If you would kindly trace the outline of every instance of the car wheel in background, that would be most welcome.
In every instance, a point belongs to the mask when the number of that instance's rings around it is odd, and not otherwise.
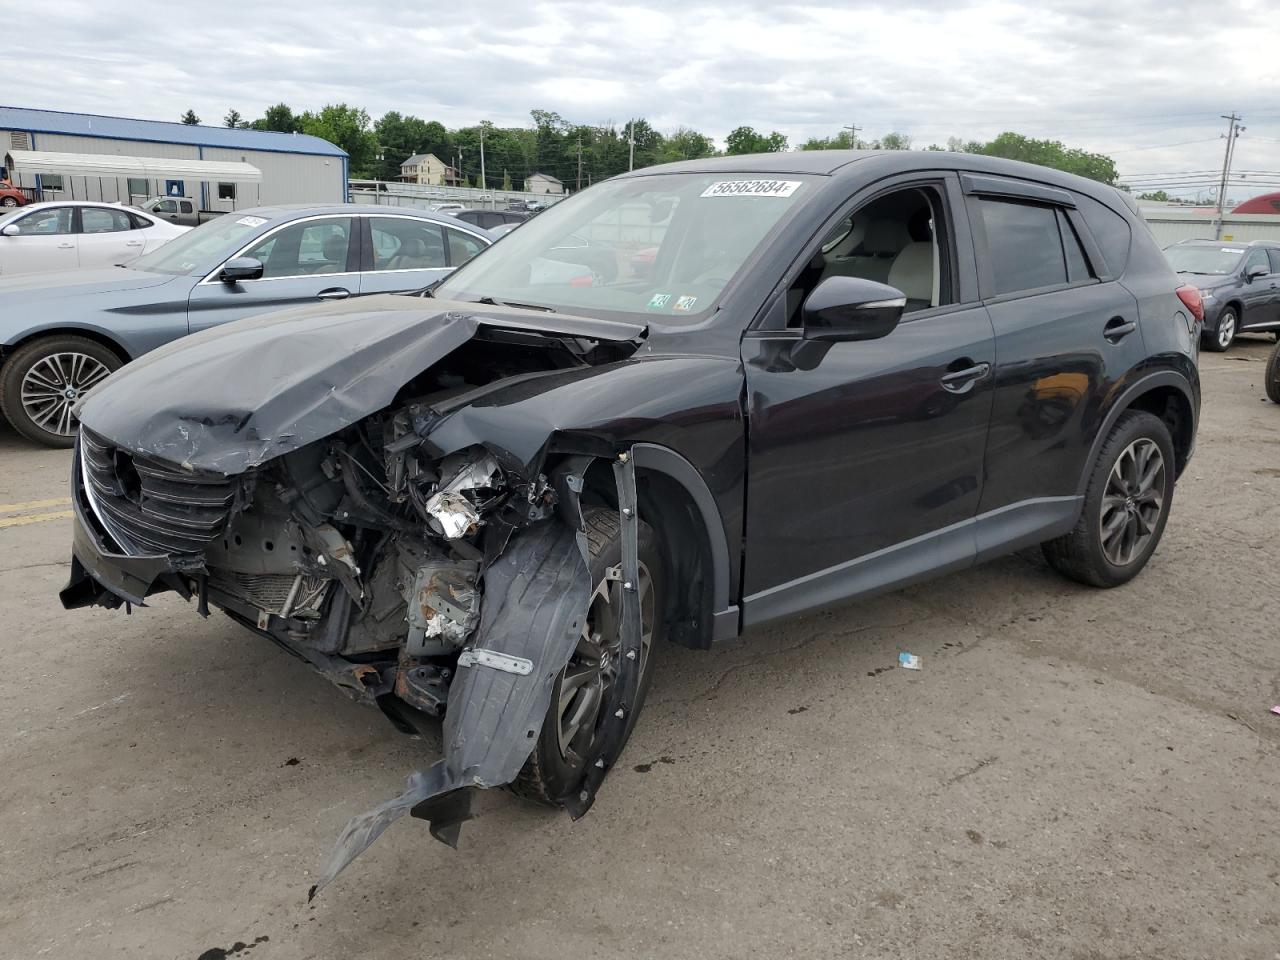
[[[1277,334],[1277,345],[1272,351],[1266,366],[1264,378],[1266,394],[1271,401],[1280,404],[1280,334]]]
[[[15,197],[7,196],[0,199],[0,206],[8,208],[13,208],[19,206],[19,202]]]
[[[15,429],[26,438],[51,447],[72,447],[78,424],[70,410],[82,395],[122,365],[120,358],[108,348],[87,338],[72,336],[54,336],[33,341],[16,350],[0,371],[0,411]]]
[[[1174,490],[1176,464],[1172,440],[1167,426],[1154,415],[1141,411],[1128,411],[1121,415],[1104,443],[1090,477],[1081,516],[1072,532],[1041,545],[1047,561],[1060,573],[1079,582],[1106,588],[1125,584],[1142,570],[1160,541],[1168,517]]]
[[[1223,310],[1220,316],[1216,330],[1206,335],[1205,340],[1205,348],[1213,352],[1225,352],[1234,340],[1238,329],[1238,318],[1234,309],[1229,307]]]
[[[533,751],[517,779],[510,786],[511,791],[527,799],[554,806],[581,783],[586,767],[598,753],[607,719],[602,708],[608,702],[611,685],[622,681],[622,670],[638,669],[640,673],[637,697],[624,735],[628,738],[644,702],[652,672],[654,647],[662,637],[661,611],[665,585],[665,572],[656,533],[641,521],[638,532],[639,594],[642,623],[641,653],[639,666],[620,657],[621,639],[619,613],[622,584],[609,576],[609,570],[621,563],[621,528],[616,510],[593,508],[583,511],[590,557],[589,569],[594,587],[582,635],[569,661],[555,682],[550,705]]]

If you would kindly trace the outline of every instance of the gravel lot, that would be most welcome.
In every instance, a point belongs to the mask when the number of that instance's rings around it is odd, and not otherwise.
[[[297,661],[217,614],[206,621],[172,596],[139,613],[63,612],[55,596],[67,577],[67,452],[39,450],[0,432],[0,724],[0,956],[213,958],[662,957],[1280,958],[1280,715],[1280,592],[1280,406],[1263,402],[1262,371],[1270,340],[1244,338],[1229,354],[1203,357],[1204,408],[1196,457],[1180,484],[1164,542],[1146,572],[1129,587],[1099,593],[1058,579],[1033,550],[947,579],[763,631],[705,654],[665,647],[641,726],[593,810],[582,822],[487,793],[455,852],[432,840],[421,822],[400,822],[310,906],[305,891],[346,818],[399,791],[407,772],[434,759],[436,744],[401,737],[379,715],[350,703]],[[924,657],[920,674],[895,667],[901,649]]]

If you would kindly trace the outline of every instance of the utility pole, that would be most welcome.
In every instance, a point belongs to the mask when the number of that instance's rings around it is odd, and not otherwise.
[[[580,192],[582,179],[582,150],[581,137],[577,137],[577,184],[575,192]]]
[[[629,122],[628,129],[629,155],[629,163],[628,170],[633,172],[634,168],[635,140],[634,135],[634,118]]]
[[[480,125],[480,176],[481,180],[480,185],[481,189],[487,189],[487,179],[485,174],[484,138],[486,122],[482,121]]]
[[[1240,125],[1241,118],[1233,112],[1231,115],[1221,115],[1229,121],[1228,131],[1225,135],[1226,143],[1223,168],[1218,197],[1215,221],[1215,240],[1221,239],[1225,203],[1235,143],[1238,137],[1246,128]]]
[[[858,143],[857,134],[862,128],[855,124],[851,125],[844,126],[840,129],[849,131],[851,135],[850,140],[851,149],[858,149]]]

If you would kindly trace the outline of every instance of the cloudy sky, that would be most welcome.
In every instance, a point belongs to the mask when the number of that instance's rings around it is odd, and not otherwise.
[[[760,0],[638,0],[624,4],[490,0],[486,4],[370,2],[242,5],[193,0],[180,4],[143,0],[125,4],[66,0],[40,13],[21,36],[0,46],[1,104],[175,120],[188,106],[214,124],[232,107],[249,119],[281,99],[299,111],[341,101],[365,107],[374,118],[390,108],[460,127],[486,118],[500,125],[524,125],[532,108],[550,109],[576,122],[594,123],[645,115],[659,130],[689,125],[718,139],[740,123],[784,132],[794,143],[857,123],[865,138],[903,131],[920,147],[949,138],[984,139],[1009,129],[1111,154],[1130,179],[1189,171],[1188,185],[1222,167],[1221,114],[1239,111],[1248,126],[1236,153],[1235,170],[1273,172],[1255,181],[1280,185],[1280,25],[1273,0],[1051,0],[1015,3],[984,0],[816,1],[794,6]]]

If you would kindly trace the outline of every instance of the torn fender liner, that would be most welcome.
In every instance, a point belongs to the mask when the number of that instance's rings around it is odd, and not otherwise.
[[[444,725],[444,757],[425,770],[412,773],[402,794],[348,821],[309,896],[321,890],[392,823],[408,811],[431,822],[432,835],[455,846],[460,823],[470,818],[469,787],[494,787],[513,781],[530,755],[549,706],[554,679],[567,662],[580,635],[590,593],[590,574],[576,531],[554,519],[515,536],[504,553],[483,573],[485,599],[474,648],[532,661],[534,669],[526,675],[479,663],[460,667],[450,689]]]
[[[566,315],[539,315],[497,306],[390,295],[298,308],[221,325],[175,341],[135,360],[91,392],[76,411],[81,420],[118,446],[194,469],[234,475],[336,432],[389,405],[405,384],[487,328],[524,331],[537,335],[617,342],[633,341],[645,334],[645,326]],[[199,390],[191,389],[192,377],[198,376]]]

